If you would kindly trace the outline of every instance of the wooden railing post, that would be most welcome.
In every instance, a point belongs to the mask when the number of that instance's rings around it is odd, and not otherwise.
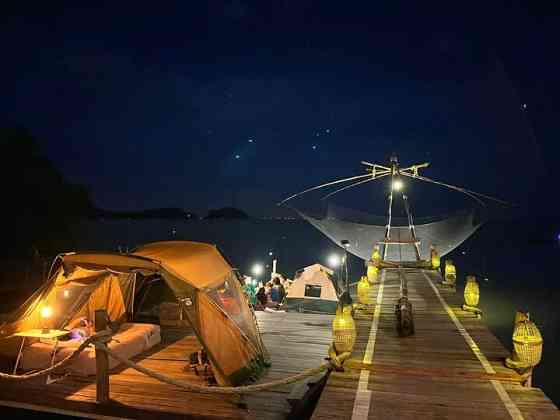
[[[96,399],[98,403],[104,403],[109,401],[109,362],[107,353],[96,348],[95,352],[96,356]],[[107,327],[108,316],[106,310],[95,310],[95,331],[98,332],[105,330]]]

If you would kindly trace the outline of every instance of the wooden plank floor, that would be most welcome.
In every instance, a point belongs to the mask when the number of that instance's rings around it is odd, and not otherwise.
[[[94,378],[70,376],[59,382],[46,386],[43,379],[23,382],[0,381],[0,405],[11,406],[23,406],[36,410],[71,414],[75,416],[134,418],[226,418],[284,419],[291,409],[286,399],[293,386],[284,386],[274,390],[251,395],[246,398],[247,408],[241,408],[229,397],[190,393],[148,377],[132,369],[120,369],[110,375],[110,395],[112,400],[108,405],[95,404],[95,387]],[[331,338],[332,315],[310,315],[295,313],[278,313],[258,312],[257,316],[265,344],[270,353],[272,365],[260,382],[281,378],[318,365],[326,355]],[[158,345],[148,353],[136,358],[140,365],[156,370],[173,378],[200,383],[200,379],[184,367],[188,365],[188,355],[199,348],[196,338],[191,335],[166,333],[165,343]]]
[[[503,361],[509,354],[478,318],[461,309],[462,299],[457,292],[437,286],[441,279],[438,273],[411,269],[401,271],[408,278],[408,296],[413,306],[415,335],[404,338],[398,337],[396,329],[395,304],[399,296],[400,284],[397,269],[386,269],[381,275],[381,281],[373,289],[377,315],[357,320],[358,337],[352,356],[345,364],[345,372],[332,372],[313,415],[314,420],[329,419],[448,418],[509,419],[542,419],[549,418],[560,419],[560,412],[541,390],[521,387],[519,375],[503,366]],[[480,352],[478,357],[473,350],[477,346]]]

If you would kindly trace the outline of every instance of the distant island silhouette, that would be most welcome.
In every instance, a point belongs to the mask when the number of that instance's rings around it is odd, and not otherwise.
[[[225,207],[218,209],[210,209],[205,219],[207,220],[212,219],[248,219],[249,215],[243,211],[239,209],[232,207]]]

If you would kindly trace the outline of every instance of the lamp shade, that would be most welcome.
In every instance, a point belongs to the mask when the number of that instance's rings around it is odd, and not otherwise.
[[[367,278],[370,283],[374,284],[377,280],[379,270],[378,269],[376,266],[371,266],[371,265],[367,267]]]
[[[372,287],[369,281],[367,276],[362,276],[360,281],[359,281],[357,286],[358,302],[363,305],[367,305],[371,304],[371,289]]]
[[[445,269],[444,271],[445,277],[452,276],[456,276],[456,268],[454,265],[452,260],[446,260],[445,263]]]
[[[513,334],[512,339],[515,353],[520,361],[529,366],[534,367],[540,362],[542,355],[543,339],[538,328],[529,318],[527,313],[527,317],[526,319],[516,323]]]
[[[432,247],[431,252],[431,267],[436,270],[440,268],[441,262],[440,257],[436,249]]]
[[[352,305],[346,305],[342,308],[340,304],[337,309],[335,317],[332,324],[333,335],[333,339],[335,350],[338,354],[345,352],[351,352],[353,348],[356,338],[356,332],[355,323],[351,315]]]
[[[474,276],[467,276],[467,280],[464,291],[464,298],[465,302],[468,306],[475,307],[479,304],[480,293],[479,286]]]
[[[372,254],[372,258],[371,258],[374,264],[374,265],[378,266],[381,261],[381,256],[378,245],[376,245],[373,250]]]

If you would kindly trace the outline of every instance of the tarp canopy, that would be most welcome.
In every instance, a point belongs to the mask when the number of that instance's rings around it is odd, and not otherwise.
[[[134,283],[137,271],[145,275],[157,274],[167,283],[178,299],[199,340],[207,352],[214,368],[216,378],[221,385],[238,385],[256,378],[266,363],[266,351],[258,332],[254,315],[243,293],[237,275],[214,245],[184,241],[168,241],[144,245],[131,254],[97,253],[93,252],[64,254],[59,257],[61,261],[60,268],[11,318],[1,329],[2,336],[32,328],[42,328],[41,309],[47,305],[52,309],[51,328],[72,328],[74,321],[80,317],[86,317],[92,321],[94,309],[106,309],[112,321],[123,320],[132,309]],[[64,302],[82,302],[70,306]]]

